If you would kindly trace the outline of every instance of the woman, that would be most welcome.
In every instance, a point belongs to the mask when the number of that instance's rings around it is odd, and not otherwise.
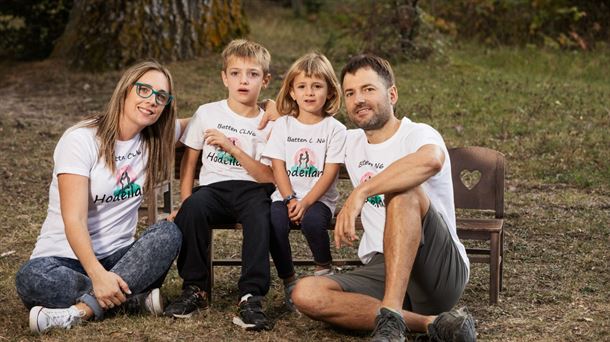
[[[143,62],[129,68],[120,79],[105,111],[68,129],[57,144],[54,155],[54,171],[49,193],[48,213],[30,260],[23,265],[16,275],[17,291],[23,302],[30,310],[30,328],[33,332],[42,333],[54,327],[69,328],[87,319],[102,319],[105,311],[122,307],[135,311],[160,314],[163,310],[159,288],[181,244],[181,234],[174,222],[160,221],[149,227],[138,240],[134,241],[139,208],[144,193],[151,190],[157,182],[169,178],[175,142],[180,130],[176,122],[176,106],[172,95],[173,81],[168,69],[155,62]]]

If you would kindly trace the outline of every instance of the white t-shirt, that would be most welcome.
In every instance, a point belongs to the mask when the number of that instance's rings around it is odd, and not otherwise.
[[[433,128],[425,124],[411,122],[408,118],[403,118],[399,130],[387,140],[378,144],[369,144],[363,130],[357,129],[348,131],[346,142],[345,163],[352,183],[355,187],[379,173],[395,161],[417,151],[421,147],[428,144],[433,144],[441,147],[445,154],[445,161],[441,171],[429,179],[421,185],[433,205],[441,215],[448,227],[453,240],[464,262],[469,270],[469,261],[464,247],[457,235],[450,159],[444,142],[440,134]],[[383,195],[376,195],[368,198],[362,210],[361,217],[365,231],[359,245],[359,256],[363,263],[368,263],[376,252],[383,253],[383,235],[385,223],[385,207]]]
[[[267,139],[273,125],[271,121],[263,130],[256,129],[264,113],[261,109],[259,115],[252,118],[244,117],[232,111],[229,107],[226,100],[201,105],[191,119],[181,140],[186,146],[201,151],[202,165],[199,177],[199,185],[206,185],[222,181],[237,180],[255,181],[232,155],[211,145],[205,144],[203,136],[206,129],[217,129],[248,155],[256,160],[260,160]]]
[[[115,145],[115,155],[116,171],[112,172],[107,168],[103,160],[98,160],[99,144],[95,135],[98,129],[74,126],[66,131],[57,144],[54,154],[54,168],[49,193],[48,213],[43,225],[31,258],[53,256],[77,259],[66,238],[64,225],[60,209],[57,175],[64,173],[80,175],[89,178],[89,197],[87,225],[94,253],[100,259],[133,242],[138,218],[138,209],[142,200],[145,175],[146,154],[143,148],[144,144],[139,134],[129,141],[117,141]]]
[[[344,159],[343,152],[346,134],[346,127],[333,117],[326,117],[318,123],[309,125],[300,122],[292,116],[283,116],[276,121],[271,135],[263,153],[263,163],[271,164],[270,158],[284,161],[286,165],[286,171],[288,175],[293,189],[299,200],[305,197],[322,175],[326,163],[343,163]],[[337,178],[327,191],[319,200],[330,208],[333,213],[339,196],[336,186]],[[271,197],[274,202],[284,199],[277,189]]]

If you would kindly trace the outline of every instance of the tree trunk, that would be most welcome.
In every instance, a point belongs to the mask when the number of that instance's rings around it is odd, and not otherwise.
[[[52,57],[65,58],[70,65],[82,69],[92,70],[117,69],[146,58],[153,58],[163,62],[190,59],[221,46],[233,38],[247,33],[246,20],[239,0],[134,0],[130,1],[114,0],[75,0],[66,29],[55,46]]]
[[[417,10],[417,4],[418,0],[396,0],[396,9],[398,29],[400,45],[402,52],[406,54],[412,54],[415,52],[416,48],[414,41],[419,25],[419,16]]]

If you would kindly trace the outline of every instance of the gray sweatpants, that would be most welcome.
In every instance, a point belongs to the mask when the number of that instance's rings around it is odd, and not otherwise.
[[[452,309],[459,299],[467,282],[467,269],[453,241],[446,223],[431,204],[422,226],[422,236],[419,248],[415,259],[403,305],[403,309],[425,315],[435,315]],[[377,253],[369,263],[351,272],[327,276],[338,283],[344,291],[363,294],[382,300],[384,295],[385,281],[385,268],[384,257],[383,253]]]

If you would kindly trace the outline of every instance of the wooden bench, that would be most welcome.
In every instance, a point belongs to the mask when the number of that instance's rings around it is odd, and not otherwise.
[[[486,263],[490,265],[489,304],[496,304],[498,300],[498,295],[502,285],[503,250],[503,223],[504,163],[504,156],[496,151],[480,147],[466,147],[449,149],[452,165],[455,205],[457,209],[493,210],[494,217],[484,218],[457,217],[457,233],[461,240],[480,240],[489,241],[489,248],[466,248],[471,263]],[[158,189],[148,197],[147,203],[157,203],[158,193],[163,192],[163,212],[168,213],[172,210],[171,181],[160,185]],[[214,259],[213,239],[210,235],[211,244],[209,250],[212,270],[216,266],[240,266],[242,260],[238,258],[228,259]],[[180,147],[176,149],[175,166],[175,178],[180,179],[180,164],[185,147]],[[340,259],[333,259],[334,266],[361,265],[360,260],[356,258]],[[148,205],[148,223],[152,225],[158,218],[158,205]],[[232,230],[241,229],[241,224],[230,224],[214,225],[209,233],[213,235],[213,230]],[[313,259],[294,259],[294,265],[315,265]],[[343,166],[338,177],[342,180],[350,180],[346,170]],[[356,224],[356,230],[363,230],[359,217]],[[213,288],[213,270],[210,274],[210,288]],[[200,162],[194,175],[199,176]]]

